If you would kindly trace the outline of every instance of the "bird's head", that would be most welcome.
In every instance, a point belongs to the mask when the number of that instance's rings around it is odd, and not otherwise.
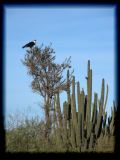
[[[32,41],[36,44],[36,40]]]

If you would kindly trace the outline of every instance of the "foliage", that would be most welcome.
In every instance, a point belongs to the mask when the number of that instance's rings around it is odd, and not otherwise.
[[[45,46],[45,48],[43,48],[43,44],[41,47],[34,47],[33,49],[27,50],[24,60],[22,61],[25,66],[27,66],[28,70],[28,72],[33,78],[32,84],[32,88],[35,92],[39,92],[44,98],[46,95],[47,94],[51,99],[53,96],[53,95],[63,90],[66,90],[70,84],[70,80],[69,83],[66,83],[66,79],[63,78],[63,75],[62,75],[65,70],[71,68],[70,63],[71,63],[70,59],[72,58],[70,56],[67,60],[67,57],[64,62],[60,64],[55,63],[55,52],[51,46]]]
[[[66,92],[67,94],[67,100],[63,104],[63,113],[61,110],[60,97],[59,92],[54,95],[54,111],[51,128],[51,132],[49,134],[49,141],[47,141],[45,136],[46,128],[45,122],[40,120],[36,118],[29,120],[27,118],[23,121],[17,126],[7,130],[6,133],[6,151],[13,152],[114,152],[115,142],[115,121],[117,109],[114,101],[111,110],[111,114],[108,118],[106,110],[105,112],[108,96],[108,85],[106,85],[106,95],[105,92],[105,81],[106,80],[102,79],[101,93],[100,99],[95,91],[94,96],[94,100],[92,104],[92,70],[90,67],[90,61],[88,61],[87,78],[87,94],[85,94],[85,91],[80,89],[80,82],[75,83],[75,78],[73,75],[72,82],[72,94],[69,86]],[[69,69],[67,72],[67,82],[69,79]],[[75,96],[76,88],[77,84],[77,97]],[[12,117],[11,120],[15,120]],[[14,124],[12,121],[10,124]],[[78,106],[78,111],[77,109]]]
[[[50,113],[53,109],[53,105],[52,104],[54,95],[66,90],[70,87],[71,81],[71,77],[73,72],[72,71],[69,77],[69,80],[65,80],[67,79],[63,77],[63,72],[67,69],[71,68],[70,63],[71,63],[70,59],[71,57],[67,58],[69,59],[66,58],[64,62],[60,64],[55,63],[55,53],[52,47],[50,46],[45,46],[43,49],[43,44],[41,47],[37,47],[37,46],[31,49],[26,51],[25,57],[23,61],[22,61],[25,66],[27,67],[29,75],[31,75],[33,79],[31,84],[33,91],[38,92],[44,99],[44,109],[46,125],[46,136],[49,140],[49,134],[51,130],[51,117]]]

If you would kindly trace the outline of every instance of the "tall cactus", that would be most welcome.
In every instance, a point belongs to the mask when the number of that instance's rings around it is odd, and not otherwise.
[[[103,111],[104,101],[105,89],[105,81],[106,80],[102,79],[102,83],[101,96],[100,103],[102,111]]]
[[[54,125],[53,126],[55,133],[56,136],[56,129],[58,129],[58,126],[56,113],[56,94],[54,97],[54,107],[53,120]]]
[[[103,122],[103,135],[105,135],[106,124],[107,118],[107,112],[105,112]]]
[[[68,104],[70,105],[71,104],[70,93],[70,89],[69,82],[70,84],[69,79],[69,70],[67,70],[67,82],[68,86],[67,91],[67,96]]]
[[[69,138],[71,135],[71,104],[70,91],[70,87],[69,82],[70,84],[69,75],[69,70],[67,70],[67,82],[68,86],[67,91],[67,117],[69,129],[68,134]]]
[[[80,119],[81,133],[81,138],[83,144],[84,141],[84,118],[85,120],[84,113],[84,103],[85,99],[84,90],[82,90],[80,96],[80,102],[81,110]],[[82,123],[82,124],[81,125],[81,123]]]
[[[98,97],[97,93],[94,93],[94,103],[93,108],[92,121],[92,129],[94,132],[95,125],[97,121],[97,97]]]
[[[116,113],[115,102],[113,100],[113,104],[112,115],[112,119],[110,125],[110,131],[111,135],[114,135],[115,129],[115,119]]]
[[[77,144],[76,143],[76,134],[77,126],[77,122],[76,111],[74,102],[73,98],[74,100],[73,96],[74,97],[72,93],[71,98],[71,104],[72,114],[72,118],[70,122],[71,122],[71,133],[72,143],[74,144],[72,144],[75,148]]]
[[[72,84],[72,96],[71,97],[72,99],[71,103],[72,107],[71,105],[72,109],[72,116],[73,126],[75,130],[75,135],[77,131],[77,119],[76,108],[76,104],[75,91],[75,78],[73,75]]]
[[[73,149],[77,148],[76,147],[76,140],[75,131],[73,123],[73,121],[71,121],[71,144]]]
[[[67,135],[67,104],[66,100],[63,104],[63,111],[64,115],[63,120],[63,132],[64,132],[63,136],[65,147],[67,147],[67,140],[68,142]]]
[[[91,121],[90,123],[91,119],[91,109],[92,95],[92,70],[90,68],[90,60],[88,60],[88,64],[87,79],[87,109],[86,116],[87,130],[87,138],[91,137],[90,136],[91,128]]]
[[[80,150],[81,142],[81,138],[82,134],[81,130],[82,124],[82,119],[80,118],[82,118],[81,114],[81,110],[80,97],[80,85],[78,81],[77,83],[77,94],[78,108],[78,121],[77,130],[77,134],[76,132],[77,136],[76,135],[77,139],[77,145],[79,150]]]
[[[106,105],[107,103],[108,95],[109,87],[108,89],[108,85],[107,83],[106,95],[104,106],[104,109],[103,113],[105,114]]]
[[[63,127],[62,116],[60,104],[60,100],[59,93],[57,93],[57,106],[56,107],[58,115],[59,128],[62,129]]]
[[[56,102],[56,107],[57,115],[58,127],[57,131],[58,135],[58,142],[61,147],[63,144],[63,123],[61,110],[60,105],[60,100],[59,93],[57,93]]]
[[[54,130],[56,142],[56,144],[62,146],[62,142],[61,133],[60,129],[57,115],[58,115],[58,100],[56,95],[54,95]]]
[[[107,84],[106,95],[105,94],[105,81],[103,78],[102,80],[101,95],[99,100],[98,98],[98,94],[94,92],[94,100],[92,104],[92,71],[90,68],[90,61],[88,61],[87,76],[87,95],[85,95],[84,90],[80,90],[80,84],[81,83],[77,82],[77,105],[76,104],[75,83],[75,78],[73,75],[72,84],[72,94],[70,94],[70,86],[68,87],[67,92],[67,103],[66,100],[63,104],[63,117],[62,115],[60,105],[60,100],[59,95],[58,93],[55,97],[55,112],[58,114],[54,114],[55,127],[54,127],[57,134],[58,140],[58,144],[62,145],[62,146],[67,152],[71,147],[72,151],[93,151],[95,148],[97,143],[94,142],[99,142],[98,140],[102,139],[102,135],[105,140],[110,133],[113,137],[114,135],[114,131],[115,127],[114,122],[116,111],[115,107],[112,108],[112,117],[109,117],[108,120],[109,122],[107,126],[106,122],[107,118],[107,113],[105,112],[108,96],[108,86]],[[67,72],[67,81],[69,85],[69,69]],[[77,111],[76,106],[79,106],[78,107],[78,111]],[[91,111],[92,109],[92,113],[91,115]],[[115,106],[115,104],[112,105]]]
[[[102,79],[102,83],[101,94],[100,104],[99,102],[100,105],[99,108],[99,113],[97,123],[95,129],[95,133],[97,138],[99,136],[102,128],[103,115],[103,111],[104,99],[104,87],[105,89],[104,85],[105,86],[104,82],[105,84],[104,79]]]

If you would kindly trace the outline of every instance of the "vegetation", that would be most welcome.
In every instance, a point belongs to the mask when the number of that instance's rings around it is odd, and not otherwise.
[[[111,110],[111,114],[109,117],[107,116],[106,107],[108,97],[108,93],[109,89],[107,84],[105,90],[105,81],[106,80],[102,79],[101,92],[100,98],[97,93],[94,93],[94,100],[92,100],[92,70],[90,66],[90,60],[88,60],[87,77],[86,76],[87,84],[87,93],[85,93],[84,89],[81,89],[80,82],[75,82],[75,77],[70,74],[69,67],[67,73],[65,80],[66,81],[63,88],[59,87],[56,93],[54,88],[52,88],[52,93],[53,106],[52,107],[53,113],[51,117],[49,115],[50,124],[49,133],[46,127],[47,123],[46,119],[42,121],[37,118],[36,117],[30,120],[24,119],[17,127],[7,130],[6,135],[6,151],[15,152],[114,152],[115,142],[115,127],[116,107],[114,101]],[[61,106],[60,95],[60,90],[65,90],[67,95],[67,100]],[[34,50],[36,50],[39,48],[35,48],[32,50],[28,51],[27,62],[28,62],[29,58],[29,54],[34,54]],[[43,85],[44,89],[39,92],[46,94],[50,98],[48,95],[49,91],[45,89],[45,86]],[[30,72],[34,78],[33,82],[38,83],[38,79],[36,82],[35,81],[35,74],[31,73],[32,69],[30,67]],[[49,66],[47,69],[46,75],[49,76]],[[48,108],[51,108],[51,103],[48,103]],[[48,134],[49,139],[46,136],[46,130]],[[44,55],[44,51],[41,51],[42,53]],[[51,78],[49,77],[45,82]],[[27,66],[30,63],[26,63]],[[52,83],[53,79],[52,79],[50,84]],[[39,88],[33,88],[37,90]],[[63,106],[63,112],[61,109]],[[33,69],[35,67],[35,63],[34,65]],[[40,62],[41,66],[41,60]],[[52,64],[52,62],[49,63]]]
[[[56,139],[59,139],[58,144],[63,146],[61,147],[66,149],[64,150],[66,151],[75,151],[79,152],[90,151],[106,151],[106,145],[107,147],[107,151],[114,151],[115,139],[114,141],[115,131],[115,122],[116,110],[115,103],[113,103],[112,111],[111,116],[110,115],[107,119],[107,112],[105,112],[106,104],[107,104],[108,92],[108,84],[106,87],[106,97],[105,94],[105,81],[103,78],[102,82],[101,93],[101,97],[99,98],[97,93],[94,93],[94,100],[92,104],[92,71],[90,68],[90,61],[88,61],[88,65],[87,86],[87,95],[85,95],[84,89],[80,90],[80,84],[81,83],[77,82],[77,98],[75,93],[76,85],[75,78],[73,75],[72,84],[72,92],[70,95],[70,89],[68,93],[67,91],[68,97],[67,101],[64,102],[63,107],[64,112],[65,113],[61,114],[60,108],[60,100],[59,95],[56,96],[55,103],[55,124]],[[67,75],[68,77],[69,75],[69,71]],[[108,122],[107,124],[107,120],[108,118]]]
[[[67,68],[71,68],[70,63],[71,63],[70,59],[71,57],[65,59],[65,61],[61,64],[56,64],[55,61],[54,51],[52,47],[51,46],[47,46],[43,48],[43,44],[41,47],[37,47],[37,46],[31,49],[26,52],[24,60],[22,61],[25,66],[27,67],[29,75],[31,75],[33,80],[31,84],[33,91],[34,91],[40,94],[44,99],[44,107],[43,105],[45,115],[46,129],[46,137],[49,141],[49,133],[51,129],[51,111],[53,110],[53,106],[52,104],[54,95],[61,92],[61,91],[66,90],[70,85],[73,71],[69,77],[69,81],[67,81],[67,83],[65,78],[64,80],[63,73]]]

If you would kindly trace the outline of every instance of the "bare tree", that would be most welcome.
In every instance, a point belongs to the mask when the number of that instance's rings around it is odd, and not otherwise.
[[[71,61],[71,57],[65,59],[63,63],[59,64],[56,64],[55,61],[55,53],[51,45],[43,47],[43,45],[42,45],[39,47],[35,46],[35,47],[31,49],[26,51],[25,57],[22,61],[25,66],[27,66],[28,70],[28,74],[32,76],[33,79],[31,84],[33,91],[38,92],[44,99],[44,109],[45,113],[46,131],[46,136],[48,136],[48,131],[50,128],[50,112],[53,108],[52,107],[52,103],[54,95],[68,89],[70,87],[72,76],[73,71],[70,73],[69,80],[68,79],[63,77],[63,72],[72,67],[70,65]]]

